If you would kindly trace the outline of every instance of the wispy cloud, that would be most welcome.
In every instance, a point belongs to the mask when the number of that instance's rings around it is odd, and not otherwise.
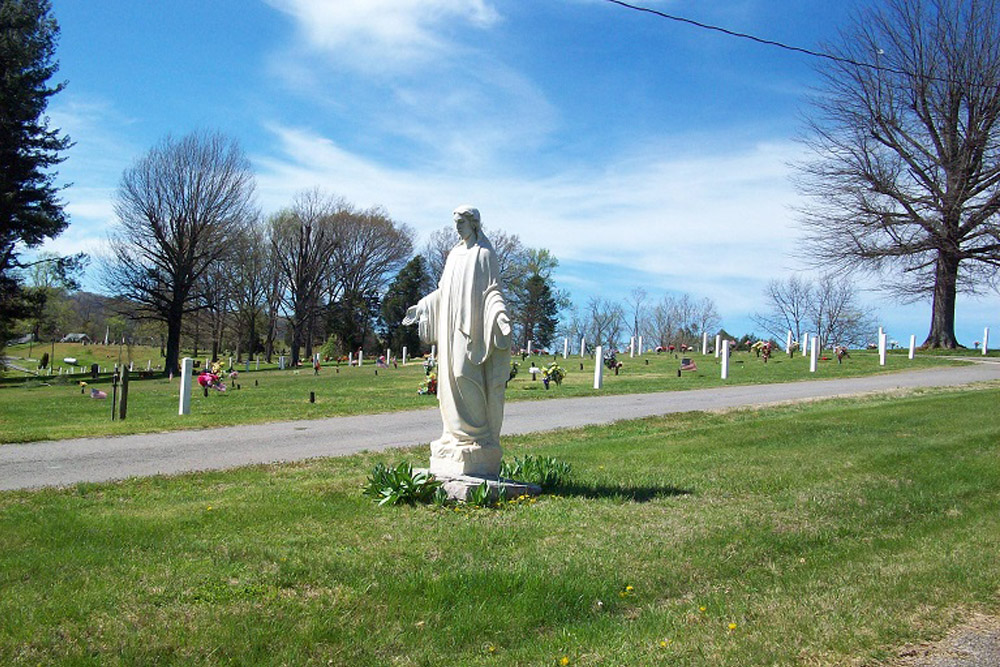
[[[518,234],[528,246],[549,248],[561,261],[627,267],[666,289],[694,292],[722,300],[727,289],[737,297],[753,285],[752,299],[757,300],[762,282],[787,270],[792,248],[797,244],[793,213],[787,205],[797,198],[787,178],[787,163],[802,149],[794,144],[761,144],[735,152],[671,158],[653,146],[640,154],[610,156],[602,166],[571,166],[542,179],[495,166],[486,174],[469,173],[459,169],[396,169],[353,154],[328,139],[299,129],[277,126],[271,127],[280,150],[272,156],[255,156],[264,207],[272,210],[288,204],[297,190],[318,185],[361,206],[383,204],[396,219],[414,226],[422,238],[448,224],[453,206],[466,202],[481,207],[487,227]],[[574,277],[581,292],[602,293],[608,274],[591,276],[589,286],[584,275]]]
[[[450,51],[456,45],[450,38],[464,29],[489,27],[500,19],[498,12],[485,0],[335,0],[268,0],[269,4],[293,17],[306,46],[326,54],[337,61],[367,71],[422,66]]]

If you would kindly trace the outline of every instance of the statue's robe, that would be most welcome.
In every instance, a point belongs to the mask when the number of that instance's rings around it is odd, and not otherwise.
[[[476,242],[469,246],[463,241],[450,251],[437,289],[417,303],[418,329],[422,342],[437,344],[437,392],[443,424],[442,437],[431,443],[431,473],[451,475],[498,475],[502,452],[499,439],[503,416],[505,383],[510,377],[510,325],[499,282],[498,265],[491,243],[480,234]]]

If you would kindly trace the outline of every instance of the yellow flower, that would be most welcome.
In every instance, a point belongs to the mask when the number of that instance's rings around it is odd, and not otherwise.
[[[729,631],[732,631],[736,629],[737,628],[737,624],[733,622],[730,622],[728,626]]]
[[[665,639],[667,640],[663,640],[659,643],[661,648],[666,648],[669,644],[672,641],[669,639]]]
[[[703,613],[706,611],[706,607],[704,606],[700,606],[699,609],[699,611]]]
[[[628,592],[632,592],[634,589],[635,588],[631,585],[627,585],[625,588],[625,591]]]
[[[488,652],[493,653],[496,651],[496,647],[494,645],[490,644],[487,648]]]
[[[564,656],[560,659],[559,664],[563,666],[568,665],[570,661],[568,657]]]

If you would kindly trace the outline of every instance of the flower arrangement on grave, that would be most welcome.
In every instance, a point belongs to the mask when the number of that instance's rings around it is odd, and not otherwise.
[[[197,379],[199,385],[205,388],[210,388],[222,392],[226,392],[226,385],[221,381],[222,367],[221,362],[213,362],[211,366],[202,372]]]
[[[437,376],[436,369],[437,365],[433,358],[428,358],[423,364],[425,371],[425,378],[416,392],[421,395],[436,395],[437,391]]]
[[[549,382],[554,382],[560,386],[567,372],[554,361],[542,370],[542,378],[546,389],[549,389]]]

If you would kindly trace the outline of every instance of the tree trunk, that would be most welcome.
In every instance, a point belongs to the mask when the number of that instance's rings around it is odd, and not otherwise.
[[[959,347],[954,331],[958,268],[960,259],[952,253],[940,252],[937,261],[931,319],[931,328],[923,347],[953,349]]]
[[[167,323],[167,334],[164,367],[164,375],[179,374],[179,357],[181,333],[181,319],[179,313],[172,314],[170,319]]]

